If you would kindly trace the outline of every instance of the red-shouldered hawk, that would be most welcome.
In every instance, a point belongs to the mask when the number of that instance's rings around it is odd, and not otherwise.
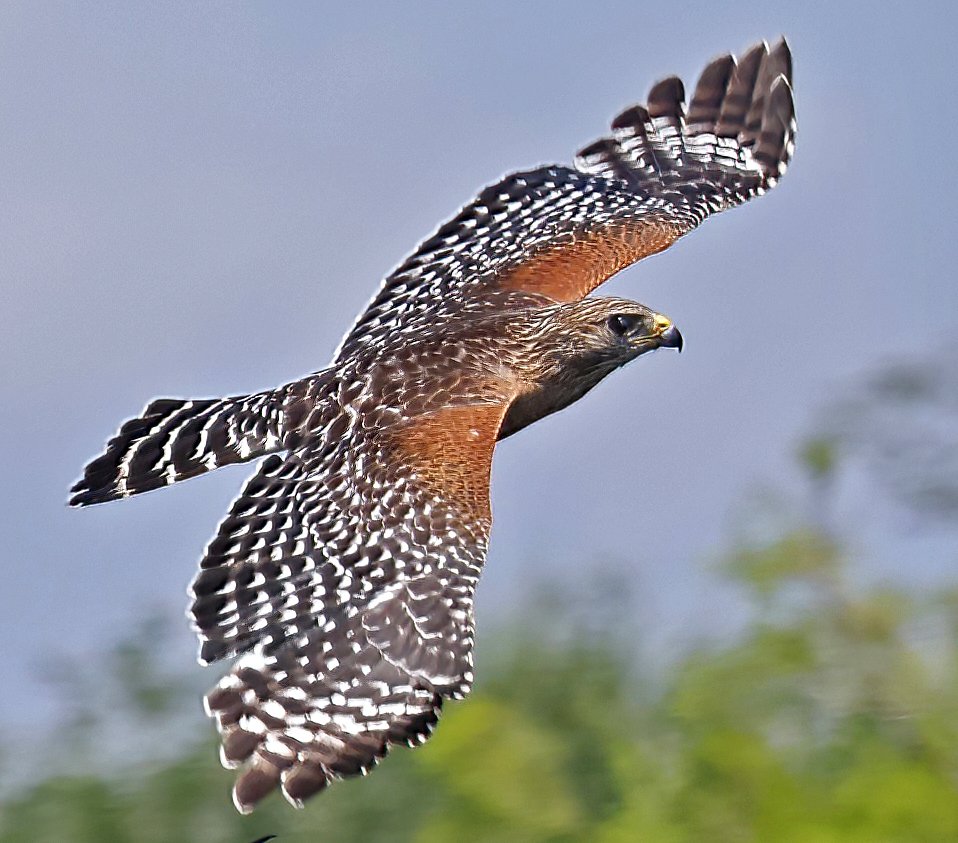
[[[673,76],[653,86],[646,104],[627,109],[613,121],[611,134],[581,150],[573,167],[549,166],[512,174],[484,190],[392,272],[346,337],[328,368],[268,392],[222,399],[156,399],[137,418],[126,422],[73,488],[72,505],[83,506],[138,494],[230,464],[265,457],[211,540],[192,586],[191,618],[201,640],[200,661],[240,658],[204,701],[221,734],[223,764],[240,769],[234,788],[234,803],[246,813],[276,787],[296,806],[338,778],[368,771],[393,743],[421,744],[434,729],[444,698],[465,696],[473,680],[473,594],[485,560],[490,525],[489,473],[495,442],[578,399],[608,374],[643,353],[663,346],[681,348],[681,335],[668,319],[633,301],[584,297],[621,268],[666,248],[710,215],[760,194],[777,183],[791,157],[795,130],[789,50],[785,41],[751,47],[739,62],[727,54],[707,64],[686,115],[682,82]]]

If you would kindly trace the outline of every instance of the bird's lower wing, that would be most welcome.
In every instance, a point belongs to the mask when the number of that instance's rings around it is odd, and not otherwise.
[[[429,736],[445,697],[467,694],[472,680],[473,592],[484,561],[490,524],[489,475],[493,448],[506,406],[492,403],[444,408],[410,418],[371,421],[343,396],[334,396],[304,419],[303,445],[284,458],[269,457],[242,492],[210,544],[193,587],[192,618],[202,640],[201,657],[205,662],[242,653],[234,668],[207,697],[207,707],[221,731],[223,763],[240,768],[233,799],[246,812],[276,786],[296,805],[338,777],[365,772],[396,742],[419,743]]]
[[[427,740],[437,722],[444,698],[464,696],[472,682],[472,589],[448,582],[443,574],[431,574],[392,584],[356,612],[339,606],[324,613],[324,622],[288,639],[269,654],[256,650],[243,656],[205,699],[206,710],[216,721],[222,739],[221,758],[225,766],[242,768],[234,785],[234,804],[245,814],[277,787],[296,807],[338,778],[366,773],[396,742],[414,746]]]
[[[795,119],[791,88],[791,57],[784,39],[770,50],[764,43],[752,47],[738,62],[730,54],[715,59],[703,70],[686,115],[683,84],[677,77],[666,78],[652,87],[645,105],[632,106],[613,120],[611,134],[581,149],[573,167],[553,166],[512,174],[486,189],[425,242],[383,282],[382,288],[341,343],[339,360],[359,349],[384,343],[398,324],[435,323],[465,307],[494,299],[497,291],[526,292],[561,301],[578,300],[621,269],[668,246],[713,213],[740,204],[774,186],[785,171],[794,147]]]

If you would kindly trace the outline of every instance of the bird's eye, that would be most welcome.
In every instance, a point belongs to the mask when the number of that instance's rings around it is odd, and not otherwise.
[[[619,336],[623,336],[631,332],[641,324],[641,317],[633,314],[618,314],[611,316],[608,320],[608,328],[615,334]]]

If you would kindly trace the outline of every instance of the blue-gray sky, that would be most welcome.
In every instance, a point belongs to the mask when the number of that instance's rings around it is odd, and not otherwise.
[[[480,625],[512,600],[528,569],[574,577],[583,560],[624,559],[662,617],[694,627],[731,606],[703,572],[726,533],[730,510],[753,487],[790,475],[793,444],[813,423],[816,409],[859,374],[902,354],[930,352],[958,332],[953,140],[958,134],[954,9],[942,2],[893,13],[877,6],[759,2],[681,5],[639,3],[359,4],[65,4],[6,3],[0,21],[0,403],[4,582],[0,603],[6,657],[1,668],[3,723],[21,728],[52,711],[35,675],[50,652],[89,658],[152,606],[179,615],[197,558],[248,469],[233,469],[143,498],[78,512],[65,508],[66,489],[117,426],[155,396],[207,396],[255,391],[322,367],[346,328],[386,272],[479,188],[505,172],[543,162],[566,161],[659,77],[677,71],[690,83],[710,56],[786,32],[794,52],[799,135],[794,165],[769,196],[713,220],[669,251],[623,273],[605,290],[639,299],[672,316],[687,338],[686,354],[655,354],[618,373],[580,403],[502,444],[493,471],[494,532],[480,603]],[[858,497],[849,511],[867,523],[867,497]],[[943,574],[930,554],[922,577]],[[194,651],[183,622],[182,661]]]

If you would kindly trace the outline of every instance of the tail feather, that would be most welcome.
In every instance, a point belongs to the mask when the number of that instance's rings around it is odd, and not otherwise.
[[[199,475],[224,465],[246,461],[282,449],[285,430],[285,413],[281,396],[273,391],[246,396],[199,400],[157,399],[150,403],[139,417],[126,421],[108,443],[105,451],[86,466],[82,477],[71,489],[70,506],[83,506],[115,500],[166,486],[178,481]]]

